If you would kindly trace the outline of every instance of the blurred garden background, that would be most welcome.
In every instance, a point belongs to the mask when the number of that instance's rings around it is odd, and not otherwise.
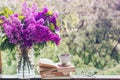
[[[21,10],[22,3],[25,1],[31,6],[33,3],[37,3],[37,5],[41,10],[43,7],[47,7],[52,11],[54,11],[59,13],[60,30],[61,42],[59,46],[51,45],[48,42],[48,46],[46,46],[42,49],[40,48],[36,48],[35,51],[35,66],[36,74],[38,74],[36,68],[38,65],[38,60],[41,58],[48,58],[54,61],[54,62],[58,62],[59,61],[57,55],[63,53],[70,53],[71,56],[72,54],[71,61],[74,65],[75,65],[77,69],[75,74],[80,74],[78,75],[84,74],[88,75],[92,74],[111,75],[119,75],[120,73],[120,0],[4,0],[0,0],[0,11],[1,11],[6,7],[16,12],[20,12]],[[7,51],[2,52],[2,74],[16,74],[16,64],[15,51],[9,52],[11,51],[5,50]]]

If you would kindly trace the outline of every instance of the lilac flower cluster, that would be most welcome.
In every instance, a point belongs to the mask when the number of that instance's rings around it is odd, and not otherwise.
[[[39,43],[51,41],[55,43],[57,45],[59,45],[60,41],[60,37],[57,33],[56,35],[56,31],[59,31],[59,27],[57,25],[57,20],[56,20],[58,16],[57,15],[56,13],[49,14],[49,10],[47,8],[43,8],[43,10],[42,11],[38,11],[36,5],[37,4],[33,4],[32,8],[28,7],[26,3],[24,3],[23,6],[22,10],[22,14],[18,15],[20,14],[13,14],[7,18],[6,19],[3,15],[2,17],[4,17],[4,23],[2,25],[3,28],[5,33],[8,38],[10,43],[17,44],[19,44],[27,46],[32,46],[34,42],[35,43]],[[18,17],[22,16],[25,17],[21,19]],[[53,28],[51,30],[51,25],[50,25],[51,23]]]

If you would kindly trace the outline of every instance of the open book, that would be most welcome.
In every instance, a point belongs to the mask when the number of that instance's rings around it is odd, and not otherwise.
[[[52,76],[57,77],[70,77],[70,72],[75,72],[75,67],[72,65],[66,66],[68,67],[64,67],[59,63],[55,63],[49,59],[40,59],[39,61],[38,72],[40,73],[41,77],[54,77]]]
[[[58,68],[57,64],[55,64],[52,60],[44,58],[45,59],[40,59],[39,62],[39,67],[41,67],[48,69],[54,69]],[[41,69],[42,69],[43,68],[41,68]]]
[[[53,61],[49,59],[44,58],[39,60],[39,65],[38,70],[41,75],[44,74],[50,74],[52,72],[56,72],[58,68],[57,64],[53,62]]]

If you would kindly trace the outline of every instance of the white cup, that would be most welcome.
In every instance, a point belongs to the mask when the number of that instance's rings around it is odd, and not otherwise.
[[[61,66],[66,66],[70,64],[70,54],[66,53],[62,54],[59,54],[58,57],[60,61],[60,63],[63,65]]]

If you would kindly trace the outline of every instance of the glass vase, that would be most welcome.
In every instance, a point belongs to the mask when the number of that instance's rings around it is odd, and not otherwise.
[[[34,50],[31,46],[31,48],[26,46],[19,45],[18,47],[17,45],[17,51],[16,55],[17,63],[17,77],[20,78],[25,79],[34,78],[35,73],[34,72]]]

